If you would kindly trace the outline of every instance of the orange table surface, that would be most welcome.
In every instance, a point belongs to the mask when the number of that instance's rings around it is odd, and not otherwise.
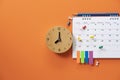
[[[120,80],[120,59],[100,59],[100,63],[99,67],[94,66],[77,64],[76,62],[77,61],[72,59],[72,50],[68,50],[67,54],[62,55],[58,55],[52,52],[48,49],[46,45],[45,38],[47,31],[54,26],[60,25],[66,27],[66,24],[68,20],[68,16],[72,16],[72,13],[80,12],[84,13],[85,12],[116,12],[120,13],[120,0],[0,0],[0,80]]]

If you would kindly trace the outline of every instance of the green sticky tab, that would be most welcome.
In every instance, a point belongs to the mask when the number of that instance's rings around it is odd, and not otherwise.
[[[81,51],[81,63],[84,63],[84,51]]]

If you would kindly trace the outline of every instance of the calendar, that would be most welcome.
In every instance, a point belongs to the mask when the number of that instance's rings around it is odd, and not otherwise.
[[[115,18],[115,16],[99,17],[91,17],[87,16],[89,17],[73,17],[72,26],[73,41],[72,54],[72,58],[77,58],[77,51],[81,51],[82,52],[86,51],[91,52],[92,50],[93,54],[93,58],[120,58],[120,17],[116,16]]]

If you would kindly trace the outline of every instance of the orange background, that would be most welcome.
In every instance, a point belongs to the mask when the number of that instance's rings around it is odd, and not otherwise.
[[[100,66],[98,67],[94,66],[77,64],[76,61],[71,58],[71,50],[68,51],[67,54],[62,55],[58,55],[50,51],[47,47],[45,41],[45,37],[47,32],[50,28],[54,26],[59,25],[66,27],[66,24],[68,20],[68,16],[71,16],[72,13],[81,12],[120,12],[120,0],[0,0],[0,80],[88,80],[86,79],[95,80],[120,80],[120,59],[106,59],[108,60],[102,59],[100,61]]]

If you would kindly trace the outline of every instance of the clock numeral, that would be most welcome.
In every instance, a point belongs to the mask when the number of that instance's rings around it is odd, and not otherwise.
[[[49,41],[49,38],[47,38],[47,41]]]
[[[59,47],[58,51],[60,52],[61,50]]]
[[[58,27],[58,31],[59,30],[62,28]]]
[[[65,46],[64,49],[65,50],[66,50]]]
[[[55,50],[55,48],[52,49]]]

